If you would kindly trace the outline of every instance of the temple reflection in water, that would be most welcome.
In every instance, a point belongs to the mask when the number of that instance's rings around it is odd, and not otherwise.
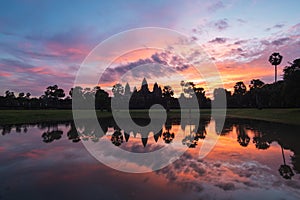
[[[2,135],[8,135],[13,128],[16,133],[26,133],[30,127],[37,126],[41,132],[41,140],[45,143],[51,143],[61,139],[64,133],[68,139],[75,143],[82,141],[87,141],[98,142],[102,139],[109,139],[116,148],[122,148],[128,151],[146,152],[154,150],[170,144],[176,140],[178,144],[188,147],[192,149],[202,145],[208,134],[217,134],[221,137],[236,137],[236,143],[246,149],[252,142],[257,150],[268,150],[273,142],[280,145],[282,157],[282,164],[279,168],[279,172],[282,177],[286,179],[293,178],[294,173],[300,173],[300,147],[296,141],[300,140],[300,135],[296,134],[300,130],[299,127],[294,126],[254,120],[243,119],[227,118],[222,130],[218,130],[218,119],[202,118],[198,122],[192,119],[185,120],[181,120],[177,118],[167,118],[166,122],[161,125],[161,129],[156,134],[152,131],[147,132],[141,132],[133,130],[126,132],[118,127],[112,118],[107,118],[99,119],[100,125],[104,132],[103,134],[92,124],[87,121],[84,121],[76,127],[73,122],[52,122],[33,124],[9,125],[4,125],[0,126]],[[135,121],[141,125],[146,125],[149,121],[146,119],[135,119]],[[130,143],[134,143],[134,145],[141,145],[139,148],[133,149],[128,148]],[[294,155],[286,157],[284,151],[289,149]],[[179,138],[176,138],[178,131],[184,132]],[[208,127],[214,125],[214,132],[211,128],[209,133]],[[61,125],[66,126],[65,130],[60,130]],[[292,167],[290,166],[286,160],[290,160]],[[150,143],[151,149],[146,148]],[[228,148],[229,149],[235,145],[231,144]]]

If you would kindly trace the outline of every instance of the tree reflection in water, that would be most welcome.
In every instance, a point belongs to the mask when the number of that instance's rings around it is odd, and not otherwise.
[[[255,131],[254,133],[253,142],[255,145],[257,149],[265,150],[269,148],[270,146],[270,142],[267,136],[262,133],[258,131]]]
[[[124,141],[123,136],[120,130],[115,130],[115,131],[112,136],[111,139],[112,144],[114,144],[116,146],[120,146]]]
[[[294,175],[294,174],[290,166],[286,164],[285,155],[284,156],[284,151],[281,145],[279,146],[281,146],[281,150],[283,159],[283,165],[280,166],[279,171],[280,175],[284,178],[287,179],[291,179]]]
[[[48,130],[44,132],[41,137],[43,138],[43,142],[48,143],[50,143],[54,141],[54,140],[58,140],[61,139],[62,135],[63,135],[63,131],[59,130],[58,129],[58,124],[51,124],[47,125],[46,123],[47,129]],[[41,124],[41,127],[44,128],[43,124]]]
[[[198,142],[199,141],[195,138],[194,134],[189,134],[191,135],[187,135],[182,141],[182,144],[188,146],[190,148],[195,148],[197,146]]]
[[[247,147],[250,141],[250,138],[247,133],[244,126],[242,125],[237,125],[236,128],[237,136],[237,140],[241,146],[246,147]]]
[[[182,139],[182,144],[187,146],[190,148],[196,148],[197,145],[199,140],[204,140],[206,137],[207,133],[206,128],[208,125],[210,121],[210,118],[200,118],[200,120],[198,122],[194,120],[194,119],[190,117],[188,121],[181,124],[181,127],[184,132],[186,126],[187,128],[189,133]],[[194,125],[195,123],[195,127]],[[192,128],[193,127],[195,128]]]
[[[252,142],[258,150],[268,150],[273,142],[280,144],[283,159],[283,163],[278,170],[280,175],[286,179],[290,179],[294,176],[294,172],[300,173],[300,146],[295,142],[300,140],[300,135],[298,134],[300,127],[298,126],[287,125],[261,121],[244,119],[226,118],[223,129],[218,128],[215,133],[225,137],[230,133],[236,133],[238,143],[243,147],[247,148],[252,140]],[[113,119],[109,118],[104,118],[99,120],[99,123],[104,132],[104,134],[99,131],[95,125],[89,123],[89,121],[83,121],[76,125],[71,122],[58,122],[31,124],[5,125],[0,125],[0,131],[4,136],[8,134],[13,130],[17,133],[26,133],[30,127],[34,127],[37,126],[41,131],[42,142],[51,143],[60,139],[63,138],[63,129],[58,127],[63,126],[67,127],[66,135],[69,140],[75,143],[82,141],[88,141],[97,142],[108,133],[109,128],[113,128],[114,130],[113,134],[109,136],[112,144],[119,147],[126,142],[136,142],[137,140],[130,140],[130,137],[135,137],[139,134],[143,136],[140,141],[145,148],[149,145],[149,133],[140,133],[140,131],[134,130],[129,130],[126,132],[117,126]],[[154,142],[158,143],[161,139],[165,145],[170,144],[176,137],[176,132],[172,129],[176,126],[182,129],[181,131],[189,130],[189,134],[184,137],[181,141],[182,145],[186,145],[190,148],[196,148],[200,140],[205,140],[207,135],[207,127],[210,122],[210,117],[202,118],[197,122],[190,119],[183,121],[176,119],[168,118],[165,124],[161,125],[161,129],[153,135]],[[294,154],[289,158],[291,162],[292,167],[287,164],[284,154],[284,150],[290,150]],[[221,121],[215,118],[216,129]]]
[[[48,143],[50,143],[54,141],[54,140],[58,140],[62,137],[63,131],[57,130],[52,130],[54,131],[49,131],[45,132],[42,134],[43,142]]]
[[[78,133],[74,123],[71,123],[71,125],[70,129],[67,133],[68,139],[75,143],[79,142],[81,140]]]
[[[170,132],[170,131],[172,128],[172,121],[169,117],[166,121],[165,126],[166,131],[162,134],[164,142],[167,144],[170,144],[173,140],[175,136],[174,132]]]

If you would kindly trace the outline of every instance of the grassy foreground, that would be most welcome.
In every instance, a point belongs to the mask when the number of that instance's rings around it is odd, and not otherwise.
[[[0,110],[0,124],[9,124],[32,123],[52,121],[63,121],[72,120],[73,118],[72,110]],[[229,117],[244,118],[261,120],[284,123],[289,124],[293,124],[300,125],[300,109],[264,109],[260,110],[256,109],[227,109],[227,116]],[[136,110],[131,113],[131,116],[137,118],[143,118],[149,115],[144,110]],[[107,112],[103,112],[97,111],[97,117],[111,117],[113,113]],[[171,110],[170,115],[172,117],[180,117],[180,110]],[[201,111],[201,115],[210,116],[210,109],[205,109]],[[90,117],[87,111],[81,111],[80,116],[83,118],[88,118]],[[123,111],[120,111],[121,116]]]

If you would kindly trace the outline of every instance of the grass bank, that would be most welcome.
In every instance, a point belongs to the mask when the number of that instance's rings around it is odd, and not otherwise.
[[[52,121],[63,121],[72,120],[73,118],[72,110],[0,110],[0,124],[9,124],[32,123]],[[260,110],[256,109],[227,109],[227,116],[232,117],[253,119],[284,123],[289,124],[293,124],[300,125],[300,109],[264,109]],[[148,116],[148,113],[143,110],[136,110],[131,112],[131,116],[137,118],[143,118]],[[111,117],[113,113],[107,112],[103,112],[97,111],[97,117]],[[180,117],[180,110],[171,110],[170,115],[172,117]],[[83,118],[90,118],[89,112],[85,111],[81,111],[80,116]],[[210,109],[205,109],[201,111],[201,115],[208,116],[210,115]],[[122,111],[118,111],[120,115],[126,115]],[[194,111],[191,111],[193,115]]]
[[[72,110],[0,110],[0,124],[10,124],[31,123],[44,122],[51,121],[68,121],[73,120],[73,117]],[[106,117],[110,117],[112,113],[108,112],[98,112],[97,114],[100,116]],[[83,111],[81,115],[85,118],[88,118],[87,112]]]
[[[231,117],[242,118],[254,119],[275,122],[283,123],[288,124],[300,125],[300,109],[298,108],[290,108],[286,109],[264,109],[260,110],[256,109],[228,109],[227,112],[227,116]]]

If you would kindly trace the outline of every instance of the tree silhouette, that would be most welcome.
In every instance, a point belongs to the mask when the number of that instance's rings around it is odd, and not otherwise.
[[[114,85],[112,89],[112,91],[115,97],[121,97],[119,96],[123,95],[124,91],[124,86],[123,88],[122,84],[118,83]]]
[[[30,99],[31,93],[27,92],[25,97],[26,99]]]
[[[183,99],[184,97],[187,102],[189,102],[193,97],[195,93],[194,89],[195,85],[193,82],[187,82],[181,81],[181,83],[180,83],[183,89],[183,93],[186,95],[182,95]],[[191,113],[191,106],[189,105],[193,105],[188,103],[187,104],[189,109],[189,113]]]
[[[100,109],[102,111],[105,109],[109,110],[109,94],[98,86],[97,85],[94,89],[95,97],[95,105],[96,109]]]
[[[193,96],[195,92],[194,90],[195,84],[192,82],[185,82],[183,88],[184,86],[183,92],[184,90],[184,93],[188,95],[189,98],[193,98],[191,97]]]
[[[250,82],[249,89],[250,87],[249,95],[250,93],[250,103],[252,106],[256,106],[257,108],[261,109],[261,100],[260,98],[261,94],[260,96],[261,90],[260,90],[265,84],[265,83],[259,79],[252,79]]]
[[[222,105],[222,103],[225,99],[224,100],[224,95],[226,98],[227,104],[227,108],[228,107],[232,106],[233,102],[232,104],[232,99],[231,92],[226,90],[227,89],[221,88],[215,88],[213,92],[214,100],[216,103],[216,105]]]
[[[288,165],[286,165],[286,163],[284,153],[283,147],[280,144],[281,148],[282,154],[284,164],[280,166],[279,170],[278,170],[281,176],[286,179],[291,179],[294,175],[294,174],[290,166]]]
[[[204,88],[200,87],[194,87],[194,92],[196,97],[198,101],[199,107],[201,108],[206,107],[207,102],[208,100],[205,95],[205,91]]]
[[[41,100],[46,108],[52,108],[60,106],[59,101],[61,98],[65,97],[65,95],[64,90],[60,88],[56,85],[52,85],[54,86],[49,86],[47,87],[45,93],[44,91],[44,95],[41,96]]]
[[[168,113],[170,110],[171,98],[173,97],[174,93],[174,91],[171,86],[167,85],[168,86],[164,86],[162,93],[163,98],[166,100],[166,107]]]
[[[25,94],[26,93],[22,92],[18,94],[18,98],[24,98]]]
[[[269,61],[275,68],[275,84],[277,81],[277,67],[281,62],[283,57],[279,54],[279,53],[275,52],[274,53],[270,55],[269,60]]]
[[[283,80],[287,80],[296,73],[299,72],[300,68],[300,58],[297,59],[292,62],[289,62],[290,66],[286,66],[283,70],[284,74],[283,78],[285,79]]]
[[[12,92],[8,90],[6,91],[5,92],[5,98],[7,98],[11,99],[15,98],[15,96],[14,92]]]
[[[239,95],[244,95],[246,92],[246,88],[245,84],[241,81],[239,82],[237,82],[234,87],[234,94]]]
[[[65,97],[65,95],[64,90],[60,88],[56,85],[52,85],[54,86],[48,86],[46,89],[45,93],[45,97],[51,99],[57,99]]]
[[[240,81],[236,83],[234,87],[234,93],[233,95],[236,100],[236,105],[239,106],[243,106],[244,104],[244,97],[246,93],[246,88],[245,84],[241,81]]]
[[[284,85],[283,90],[284,100],[288,107],[300,107],[300,59],[295,59],[291,64],[289,61],[290,66],[286,66],[283,71],[284,72],[284,76],[283,76],[285,84]]]
[[[180,84],[182,90],[179,98],[174,98],[174,92],[170,85],[164,86],[163,90],[156,82],[153,86],[153,90],[149,92],[148,83],[144,77],[140,90],[137,90],[135,86],[131,92],[129,82],[123,87],[120,83],[116,83],[112,89],[113,97],[110,97],[109,94],[98,86],[84,89],[80,86],[76,86],[70,90],[69,94],[71,97],[66,97],[63,89],[59,88],[56,84],[48,87],[42,96],[38,98],[32,97],[30,93],[19,92],[16,97],[13,91],[7,90],[3,96],[0,96],[0,109],[30,109],[57,108],[72,109],[72,102],[76,101],[77,108],[82,109],[87,109],[94,108],[104,110],[110,111],[111,105],[115,105],[119,109],[128,109],[126,102],[129,100],[129,109],[149,109],[153,104],[160,104],[164,106],[168,112],[172,109],[190,109],[192,104],[188,103],[194,101],[196,97],[200,108],[207,108],[211,107],[211,100],[205,96],[204,88],[198,87],[192,82],[181,81]],[[265,84],[259,79],[251,79],[249,86],[250,90],[248,92],[243,81],[237,82],[234,86],[234,90],[233,94],[224,88],[216,88],[213,92],[214,97],[213,101],[214,105],[221,105],[224,100],[224,94],[226,95],[227,105],[230,108],[242,107],[245,108],[259,108],[300,107],[300,58],[296,59],[283,69],[284,72],[283,81],[277,81],[277,66],[282,62],[282,56],[278,53],[274,53],[269,57],[269,62],[275,66],[275,82],[271,84]],[[186,101],[186,107],[180,107],[182,101]]]
[[[265,83],[259,79],[252,79],[250,82],[250,86],[249,84],[250,89],[254,89],[261,88]]]
[[[115,84],[112,88],[112,92],[114,96],[114,98],[112,100],[112,107],[114,107],[118,109],[120,109],[125,106],[122,102],[124,97],[123,95],[124,93],[124,86],[123,88],[122,84],[119,83]]]

